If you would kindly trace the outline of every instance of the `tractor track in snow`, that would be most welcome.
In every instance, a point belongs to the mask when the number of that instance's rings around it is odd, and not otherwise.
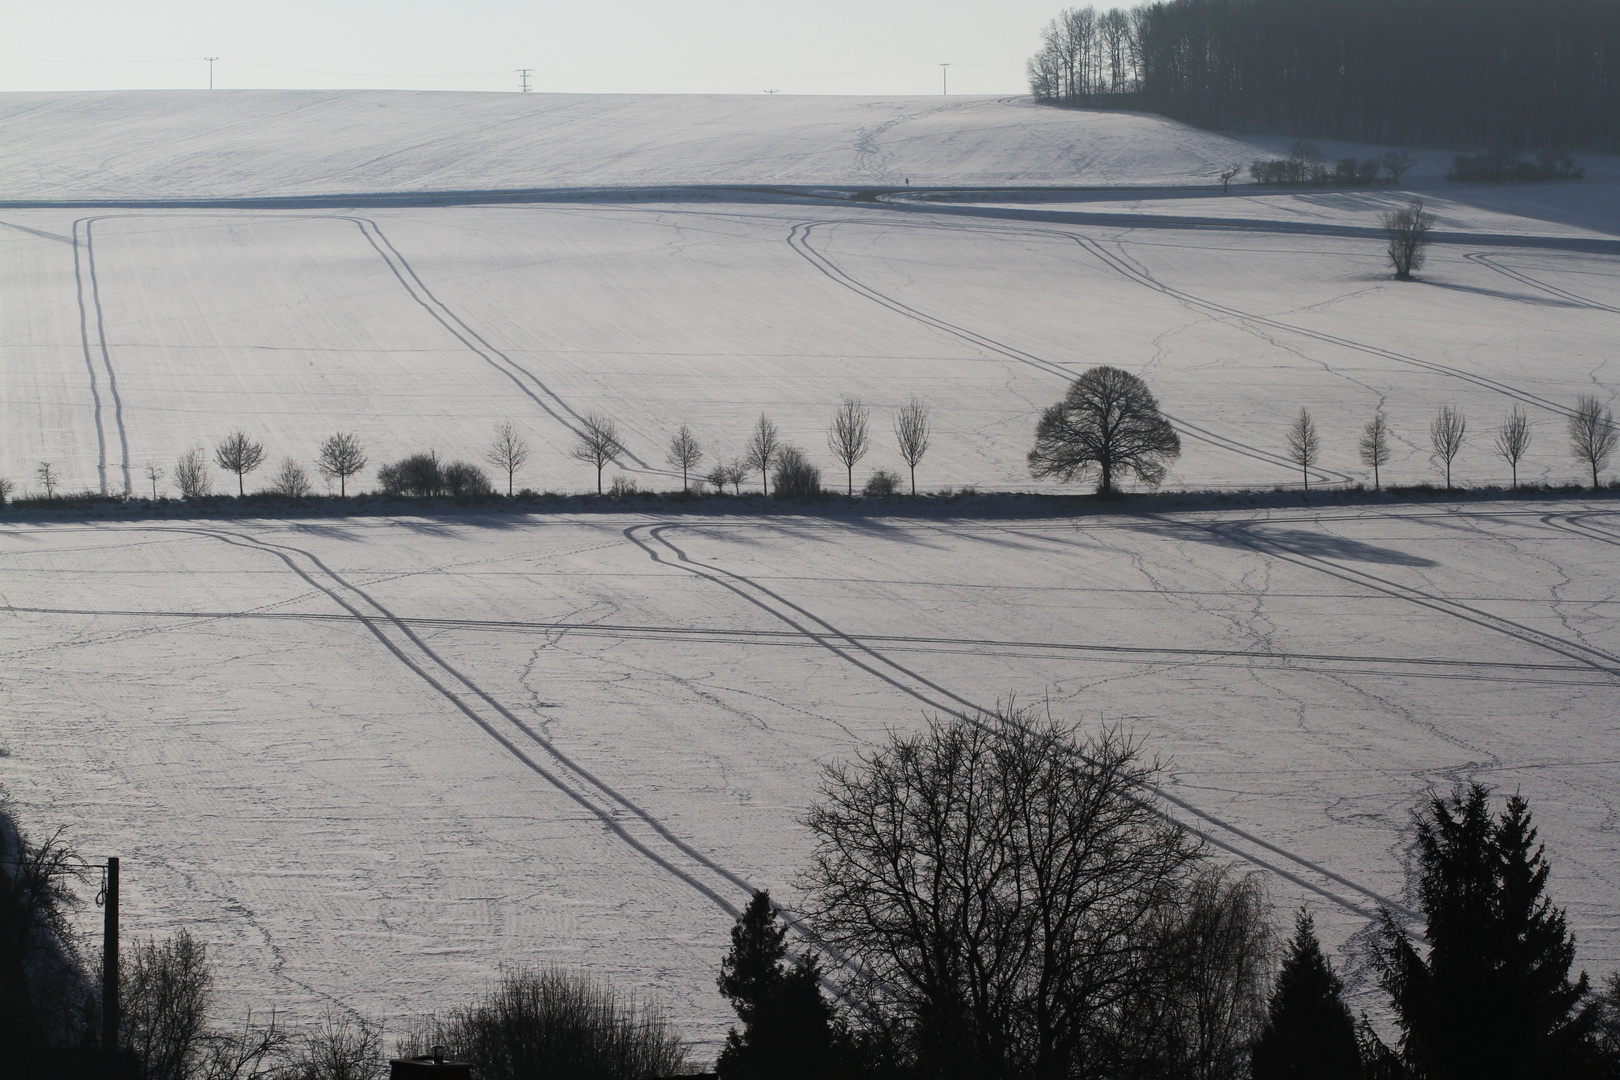
[[[1467,253],[1463,258],[1483,266],[1511,279],[1571,304],[1584,308],[1620,314],[1620,308],[1599,302],[1542,281],[1526,273],[1498,263],[1492,253],[1482,252]]]
[[[89,376],[98,444],[98,475],[101,495],[110,495],[107,472],[109,464],[103,405],[92,347],[87,312],[93,308],[96,327],[96,352],[106,375],[108,392],[112,402],[113,418],[120,444],[120,464],[125,496],[132,494],[129,447],[121,398],[108,346],[93,245],[93,225],[103,217],[88,217],[75,220],[72,225],[72,244],[74,255],[74,271],[82,348]],[[83,249],[84,255],[81,267],[79,231],[82,223],[84,231]],[[90,288],[90,304],[86,303],[85,286],[86,270]]]
[[[1062,379],[1065,383],[1073,381],[1077,373],[1066,366],[1025,351],[967,328],[921,311],[857,279],[810,243],[810,232],[818,226],[848,224],[834,220],[796,223],[789,232],[789,245],[828,279],[899,315],[956,337],[978,348]],[[1266,464],[1294,470],[1295,463],[1283,457],[1220,435],[1166,412],[1163,416],[1188,437]],[[1316,476],[1322,482],[1339,481],[1349,483],[1354,477],[1332,470],[1318,470]],[[993,232],[1009,232],[1004,229],[987,229]]]
[[[733,919],[740,915],[743,902],[754,893],[753,885],[679,838],[655,816],[589,771],[433,650],[410,626],[369,594],[328,567],[319,557],[304,549],[231,531],[187,527],[165,531],[187,533],[278,558],[290,571],[361,623],[397,660],[487,734],[519,762],[598,820],[608,831],[663,871],[705,897]],[[538,761],[524,743],[539,748],[552,762]],[[738,903],[724,894],[737,889]]]
[[[801,633],[812,636],[830,653],[934,710],[976,725],[992,711],[901,665],[888,656],[751,578],[693,559],[666,537],[668,531],[681,526],[640,524],[624,529],[625,538],[646,553],[653,562],[689,573],[717,585]],[[1195,833],[1212,846],[1290,882],[1360,917],[1373,919],[1379,907],[1416,922],[1416,911],[1329,869],[1202,810],[1159,787],[1152,794],[1197,821],[1192,825],[1148,801],[1148,808]],[[1331,886],[1336,885],[1357,895],[1374,906],[1343,896]],[[658,546],[674,556],[666,560]]]

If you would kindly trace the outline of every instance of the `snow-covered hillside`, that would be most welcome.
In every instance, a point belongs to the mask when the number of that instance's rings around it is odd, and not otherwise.
[[[0,94],[0,200],[161,199],[398,191],[714,184],[1165,185],[1212,182],[1223,166],[1282,152],[1286,139],[1233,139],[1150,116],[1055,109],[1016,99],[956,97],[879,98],[782,96],[496,94],[386,91],[219,91]],[[1419,174],[1443,171],[1445,155],[1429,154]]]

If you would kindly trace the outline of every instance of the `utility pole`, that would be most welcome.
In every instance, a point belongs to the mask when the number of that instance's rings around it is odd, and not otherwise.
[[[948,95],[948,74],[947,70],[950,65],[949,63],[941,63],[942,73],[942,95]]]
[[[209,88],[211,91],[214,87],[214,81],[213,76],[214,70],[213,66],[215,61],[220,58],[217,56],[210,56],[202,58],[209,63]]]
[[[521,92],[527,93],[531,91],[530,80],[531,74],[533,69],[529,68],[515,69],[520,76],[520,84]]]
[[[119,1001],[119,909],[119,857],[109,857],[107,861],[104,898],[103,993],[103,1008],[102,1051],[110,1059],[117,1049],[120,1022]]]

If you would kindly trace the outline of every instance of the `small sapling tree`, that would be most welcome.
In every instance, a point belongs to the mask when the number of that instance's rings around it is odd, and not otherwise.
[[[263,463],[265,455],[263,444],[252,441],[243,431],[239,430],[221,441],[215,448],[215,461],[221,469],[236,474],[239,484],[239,497],[245,494],[244,478],[246,474],[256,470]]]
[[[164,470],[153,462],[149,462],[145,467],[145,474],[151,484],[153,501],[157,499],[157,482],[164,477]]]
[[[1466,443],[1466,417],[1451,406],[1442,406],[1431,425],[1431,442],[1435,455],[1444,463],[1446,490],[1451,490],[1451,470],[1453,462]]]
[[[853,466],[865,456],[870,447],[869,424],[869,412],[859,399],[852,397],[845,397],[828,428],[827,439],[829,448],[837,459],[846,466],[846,494],[853,496]]]
[[[704,455],[698,441],[687,425],[683,424],[672,438],[666,458],[666,462],[673,467],[682,469],[683,491],[689,488],[688,473],[700,464]]]
[[[40,461],[36,470],[36,478],[43,488],[47,499],[54,499],[60,482],[58,470],[53,462]]]
[[[202,449],[198,448],[189,451],[176,460],[174,478],[183,499],[192,499],[208,495],[211,490],[212,479],[208,472],[206,455]]]
[[[744,457],[749,469],[760,472],[765,495],[769,494],[769,472],[781,448],[777,426],[762,413],[751,433],[749,441],[745,447]]]
[[[1617,440],[1616,426],[1611,410],[1603,406],[1595,396],[1585,395],[1578,398],[1576,409],[1567,422],[1572,453],[1577,461],[1590,468],[1594,491],[1599,487],[1598,474],[1606,465],[1616,446]]]
[[[931,439],[931,420],[927,406],[917,398],[913,398],[898,411],[894,419],[894,430],[900,455],[907,464],[910,471],[911,494],[916,495],[915,471],[929,447]]]
[[[1235,164],[1222,169],[1219,174],[1223,189],[1223,193],[1227,193],[1229,188],[1229,184],[1241,171],[1243,167],[1239,164]]]
[[[1320,439],[1314,422],[1307,409],[1302,407],[1289,429],[1287,439],[1289,458],[1301,467],[1305,490],[1309,490],[1309,469],[1319,460],[1320,450]]]
[[[1155,485],[1163,480],[1167,465],[1181,454],[1179,436],[1159,411],[1157,400],[1140,377],[1109,365],[1090,369],[1074,381],[1064,399],[1044,412],[1037,426],[1036,444],[1027,457],[1032,475],[1038,478],[1055,477],[1065,482],[1087,475],[1094,467],[1099,475],[1097,494],[1107,496],[1114,492],[1116,474],[1129,471],[1141,481]]]
[[[730,468],[728,464],[722,461],[717,461],[704,476],[703,480],[714,486],[717,494],[724,494],[726,485],[730,482]]]
[[[1380,489],[1380,468],[1390,460],[1389,432],[1383,413],[1379,411],[1365,426],[1358,448],[1361,462],[1374,470],[1375,491]]]
[[[367,458],[357,437],[353,434],[339,432],[327,438],[319,449],[316,464],[317,468],[327,480],[338,479],[340,486],[340,497],[346,496],[346,479],[357,474],[367,465]]]
[[[740,495],[741,484],[747,481],[750,474],[750,465],[746,457],[737,457],[727,467],[727,476],[734,489],[734,493]]]
[[[602,495],[602,474],[604,467],[625,449],[617,430],[616,425],[612,419],[603,414],[592,412],[582,419],[580,428],[576,432],[576,442],[570,453],[573,458],[591,465],[595,468],[597,480],[597,494]]]
[[[271,479],[269,490],[272,494],[289,498],[301,498],[311,494],[312,486],[308,473],[301,464],[289,457],[284,459],[279,469]]]
[[[1498,431],[1494,445],[1497,454],[1510,465],[1512,472],[1512,488],[1517,489],[1517,467],[1527,451],[1531,441],[1530,427],[1527,415],[1522,407],[1514,406]]]
[[[1394,266],[1397,280],[1412,281],[1412,273],[1423,266],[1429,235],[1435,220],[1434,214],[1424,211],[1421,200],[1415,200],[1403,209],[1386,212],[1383,217],[1383,223],[1388,239],[1388,255]]]
[[[486,462],[505,472],[508,478],[508,497],[512,497],[515,472],[529,460],[531,451],[526,441],[508,419],[497,425],[485,456]]]

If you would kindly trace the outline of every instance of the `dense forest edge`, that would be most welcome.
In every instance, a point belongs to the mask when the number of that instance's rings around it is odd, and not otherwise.
[[[1028,62],[1029,89],[1037,100],[1056,104],[1149,111],[1204,128],[1336,139],[1354,142],[1472,147],[1508,151],[1556,148],[1620,152],[1620,5],[1610,0],[1322,0],[1162,0],[1127,9],[1069,8],[1044,28],[1042,49]]]

